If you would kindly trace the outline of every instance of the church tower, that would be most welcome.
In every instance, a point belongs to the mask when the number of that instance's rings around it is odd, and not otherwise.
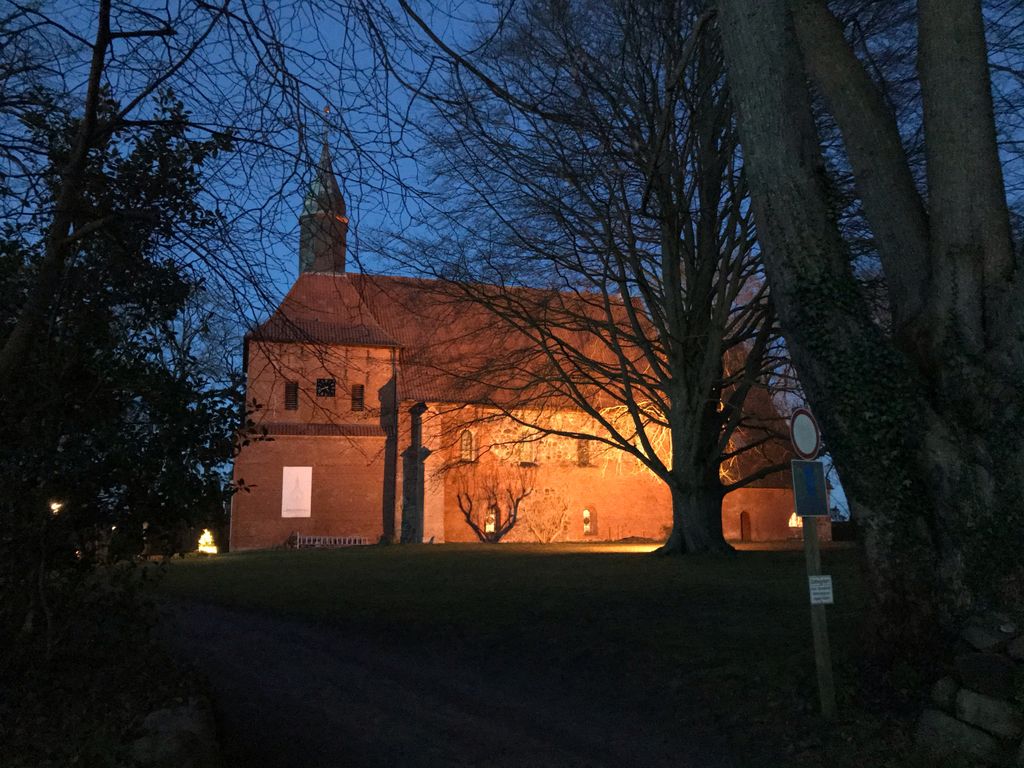
[[[299,272],[340,273],[345,272],[346,250],[346,239],[349,220],[346,214],[345,202],[333,171],[331,157],[325,140],[316,173],[305,198],[300,224]]]

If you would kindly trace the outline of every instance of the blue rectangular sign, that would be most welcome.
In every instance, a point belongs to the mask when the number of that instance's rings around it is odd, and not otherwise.
[[[829,517],[828,495],[824,463],[820,461],[794,460],[791,462],[793,486],[796,510],[796,514],[802,517]]]

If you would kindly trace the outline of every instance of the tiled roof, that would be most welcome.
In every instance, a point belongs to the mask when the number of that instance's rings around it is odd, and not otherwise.
[[[423,279],[350,273],[348,277],[387,335],[395,339],[401,348],[398,388],[400,399],[448,403],[537,402],[538,398],[559,397],[553,378],[542,376],[547,361],[534,342],[481,303],[458,294],[446,283]],[[544,296],[550,297],[552,292],[518,289],[516,293],[540,307]],[[579,334],[578,345],[594,343],[594,333]],[[544,381],[543,394],[536,391],[538,383]],[[561,398],[561,406],[573,407],[567,399]]]
[[[249,337],[256,340],[279,342],[304,342],[334,344],[344,344],[358,346],[397,346],[394,341],[378,328],[367,324],[320,322],[314,320],[296,319],[276,314],[262,325]]]
[[[385,432],[378,424],[326,423],[302,423],[270,422],[261,424],[270,435],[301,435],[361,437],[385,437]]]
[[[377,321],[372,311],[360,297],[347,274],[335,274],[303,273],[286,295],[281,304],[268,320],[258,326],[248,337],[254,341],[299,342],[393,347],[398,345],[394,338],[387,334]]]

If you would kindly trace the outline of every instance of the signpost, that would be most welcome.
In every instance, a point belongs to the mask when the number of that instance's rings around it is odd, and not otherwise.
[[[827,575],[816,575],[814,576],[809,576],[809,589],[811,605],[830,605],[834,603],[833,588],[831,576]]]
[[[792,476],[796,513],[803,518],[804,549],[807,568],[815,659],[822,715],[827,720],[835,719],[837,712],[825,606],[834,603],[831,577],[822,574],[817,522],[820,517],[827,517],[829,513],[827,486],[823,462],[815,460],[821,447],[820,432],[812,414],[806,409],[798,408],[791,415],[790,432],[794,450],[803,460],[792,460]]]
[[[812,460],[816,458],[821,448],[820,432],[816,420],[807,408],[797,408],[791,413],[790,428],[791,440],[795,451],[803,459]]]

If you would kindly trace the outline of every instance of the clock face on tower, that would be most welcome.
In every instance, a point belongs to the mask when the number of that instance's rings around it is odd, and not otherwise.
[[[331,378],[318,378],[316,382],[316,395],[319,397],[335,397],[335,387],[336,389],[335,379]]]

